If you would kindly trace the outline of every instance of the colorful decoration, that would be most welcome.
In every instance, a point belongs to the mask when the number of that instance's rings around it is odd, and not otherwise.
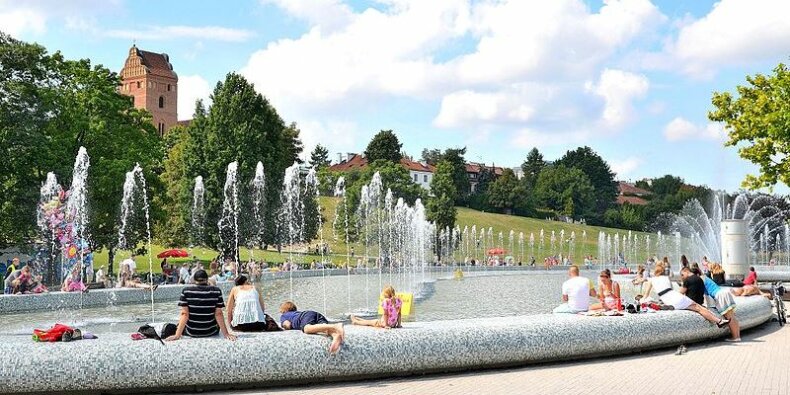
[[[60,194],[49,201],[41,204],[40,209],[46,219],[46,224],[54,239],[61,246],[62,254],[62,277],[65,278],[79,262],[83,263],[80,267],[85,267],[92,264],[93,260],[92,252],[86,240],[86,236],[80,228],[80,224],[75,222],[75,213],[66,212],[66,203],[70,192],[61,190]]]

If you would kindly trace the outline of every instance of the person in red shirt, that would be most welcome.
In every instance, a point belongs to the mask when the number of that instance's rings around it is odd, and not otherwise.
[[[746,277],[743,282],[744,285],[756,285],[757,283],[757,275],[755,271],[755,270],[754,266],[750,267],[748,275]]]

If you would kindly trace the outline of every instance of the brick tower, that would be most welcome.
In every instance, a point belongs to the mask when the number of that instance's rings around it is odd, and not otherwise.
[[[140,50],[134,44],[129,50],[128,56],[120,73],[122,81],[120,92],[134,97],[134,107],[147,109],[152,115],[152,121],[161,135],[177,124],[177,86],[178,78],[166,53],[161,54]]]

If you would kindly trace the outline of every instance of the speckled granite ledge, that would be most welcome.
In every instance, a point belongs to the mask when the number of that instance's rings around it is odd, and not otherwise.
[[[98,340],[45,344],[31,342],[29,337],[7,337],[0,340],[0,393],[145,393],[155,391],[246,388],[380,377],[404,376],[434,372],[460,371],[505,366],[516,366],[632,353],[675,345],[719,338],[727,333],[725,329],[718,329],[693,312],[673,311],[620,317],[589,317],[569,315],[545,315],[407,323],[403,329],[385,330],[363,327],[347,327],[347,342],[338,355],[331,357],[326,353],[329,341],[326,337],[306,335],[296,331],[241,335],[236,343],[220,339],[187,339],[163,345],[153,340],[133,341],[126,335],[105,335]],[[738,304],[737,315],[744,329],[757,326],[772,317],[771,304],[763,297],[736,298]]]
[[[115,305],[150,303],[150,292],[142,289],[114,288],[110,289],[95,289],[85,294],[75,293],[53,292],[45,294],[11,295],[0,295],[0,314],[4,314],[55,309],[69,309]],[[263,280],[282,279],[291,277],[296,278],[346,275],[347,271],[343,269],[329,269],[324,271],[320,270],[299,270],[291,272],[267,272],[263,274]],[[183,285],[162,285],[154,292],[154,301],[159,302],[174,301],[179,298]],[[506,267],[464,267],[464,271],[489,271],[493,272],[506,271],[545,271],[545,268],[512,266]],[[445,267],[430,267],[425,270],[431,272],[446,272],[451,276],[451,268]],[[230,282],[218,284],[226,295],[232,286]]]

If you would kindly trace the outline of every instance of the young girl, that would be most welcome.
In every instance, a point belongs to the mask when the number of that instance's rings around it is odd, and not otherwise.
[[[382,291],[383,299],[382,303],[383,315],[380,319],[372,320],[365,320],[351,315],[352,325],[371,326],[388,329],[401,327],[401,311],[402,303],[401,299],[397,297],[394,289],[392,286],[388,286]]]
[[[600,273],[599,280],[599,286],[598,295],[600,302],[590,305],[590,310],[619,310],[622,308],[620,300],[621,296],[619,283],[611,279],[611,272],[609,269],[605,269]]]

